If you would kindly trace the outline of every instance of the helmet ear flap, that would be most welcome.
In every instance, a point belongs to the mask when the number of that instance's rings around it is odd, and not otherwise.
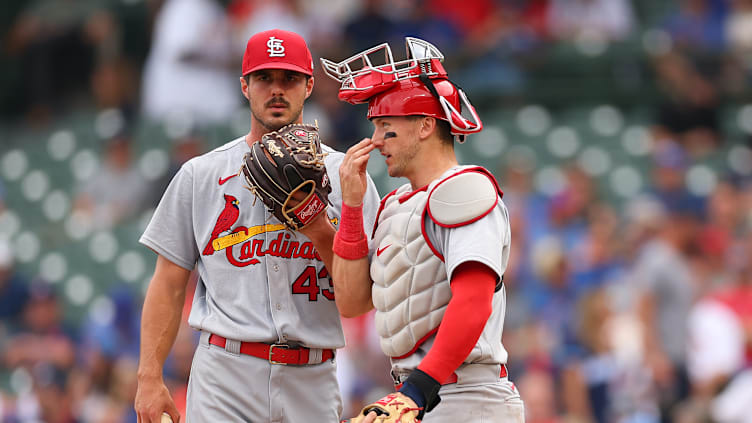
[[[426,74],[422,73],[419,78],[429,91],[436,97],[440,104],[451,127],[451,133],[454,135],[466,135],[471,133],[480,132],[482,129],[482,123],[477,114],[474,108],[467,98],[463,90],[449,80],[446,80],[451,86],[456,93],[459,99],[459,110],[444,96],[439,94],[434,84]],[[464,117],[460,111],[464,106],[469,112],[473,120],[472,121]]]
[[[469,119],[462,115],[445,97],[441,96],[439,100],[446,115],[452,129],[452,134],[457,135],[466,135],[472,133],[480,132],[483,127],[482,122],[478,116],[476,110],[469,101],[464,93],[461,89],[457,88],[461,103],[467,109],[471,116],[472,120]]]

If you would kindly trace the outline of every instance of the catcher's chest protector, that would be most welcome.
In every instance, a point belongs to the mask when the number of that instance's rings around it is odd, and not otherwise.
[[[424,190],[411,193],[409,184],[401,187],[393,194],[384,199],[384,205],[379,217],[374,237],[377,248],[370,269],[373,281],[372,296],[376,311],[375,320],[382,350],[390,357],[401,357],[413,352],[418,344],[439,326],[451,296],[451,291],[444,264],[432,251],[423,235],[423,217],[429,193],[437,181]]]

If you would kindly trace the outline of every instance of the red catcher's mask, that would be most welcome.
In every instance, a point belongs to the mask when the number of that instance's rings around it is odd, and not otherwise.
[[[369,102],[368,119],[385,116],[405,116],[418,115],[429,116],[446,121],[450,124],[452,135],[461,136],[482,131],[482,123],[475,110],[464,92],[449,80],[442,64],[444,56],[435,46],[423,40],[406,37],[407,59],[395,62],[389,45],[385,43],[366,50],[338,63],[321,58],[323,68],[328,75],[341,83],[339,98],[352,104]],[[463,106],[470,115],[467,119],[461,112]]]

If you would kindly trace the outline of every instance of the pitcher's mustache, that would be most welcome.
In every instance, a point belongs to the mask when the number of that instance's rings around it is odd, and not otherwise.
[[[290,106],[290,103],[283,98],[279,97],[277,97],[270,99],[265,105],[266,107],[270,107],[274,105],[278,105],[281,104],[285,106]]]

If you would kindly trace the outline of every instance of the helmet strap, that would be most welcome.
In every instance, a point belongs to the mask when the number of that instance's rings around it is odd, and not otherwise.
[[[422,72],[419,76],[419,78],[429,91],[435,97],[439,100],[440,96],[437,91],[434,84],[425,72]],[[459,134],[461,135],[454,135],[455,140],[459,143],[464,143],[465,139],[465,135]],[[456,84],[448,80],[447,81],[451,84],[458,88]]]
[[[419,76],[419,78],[431,93],[433,95],[439,100],[440,96],[437,91],[433,83],[425,72],[422,72]]]

